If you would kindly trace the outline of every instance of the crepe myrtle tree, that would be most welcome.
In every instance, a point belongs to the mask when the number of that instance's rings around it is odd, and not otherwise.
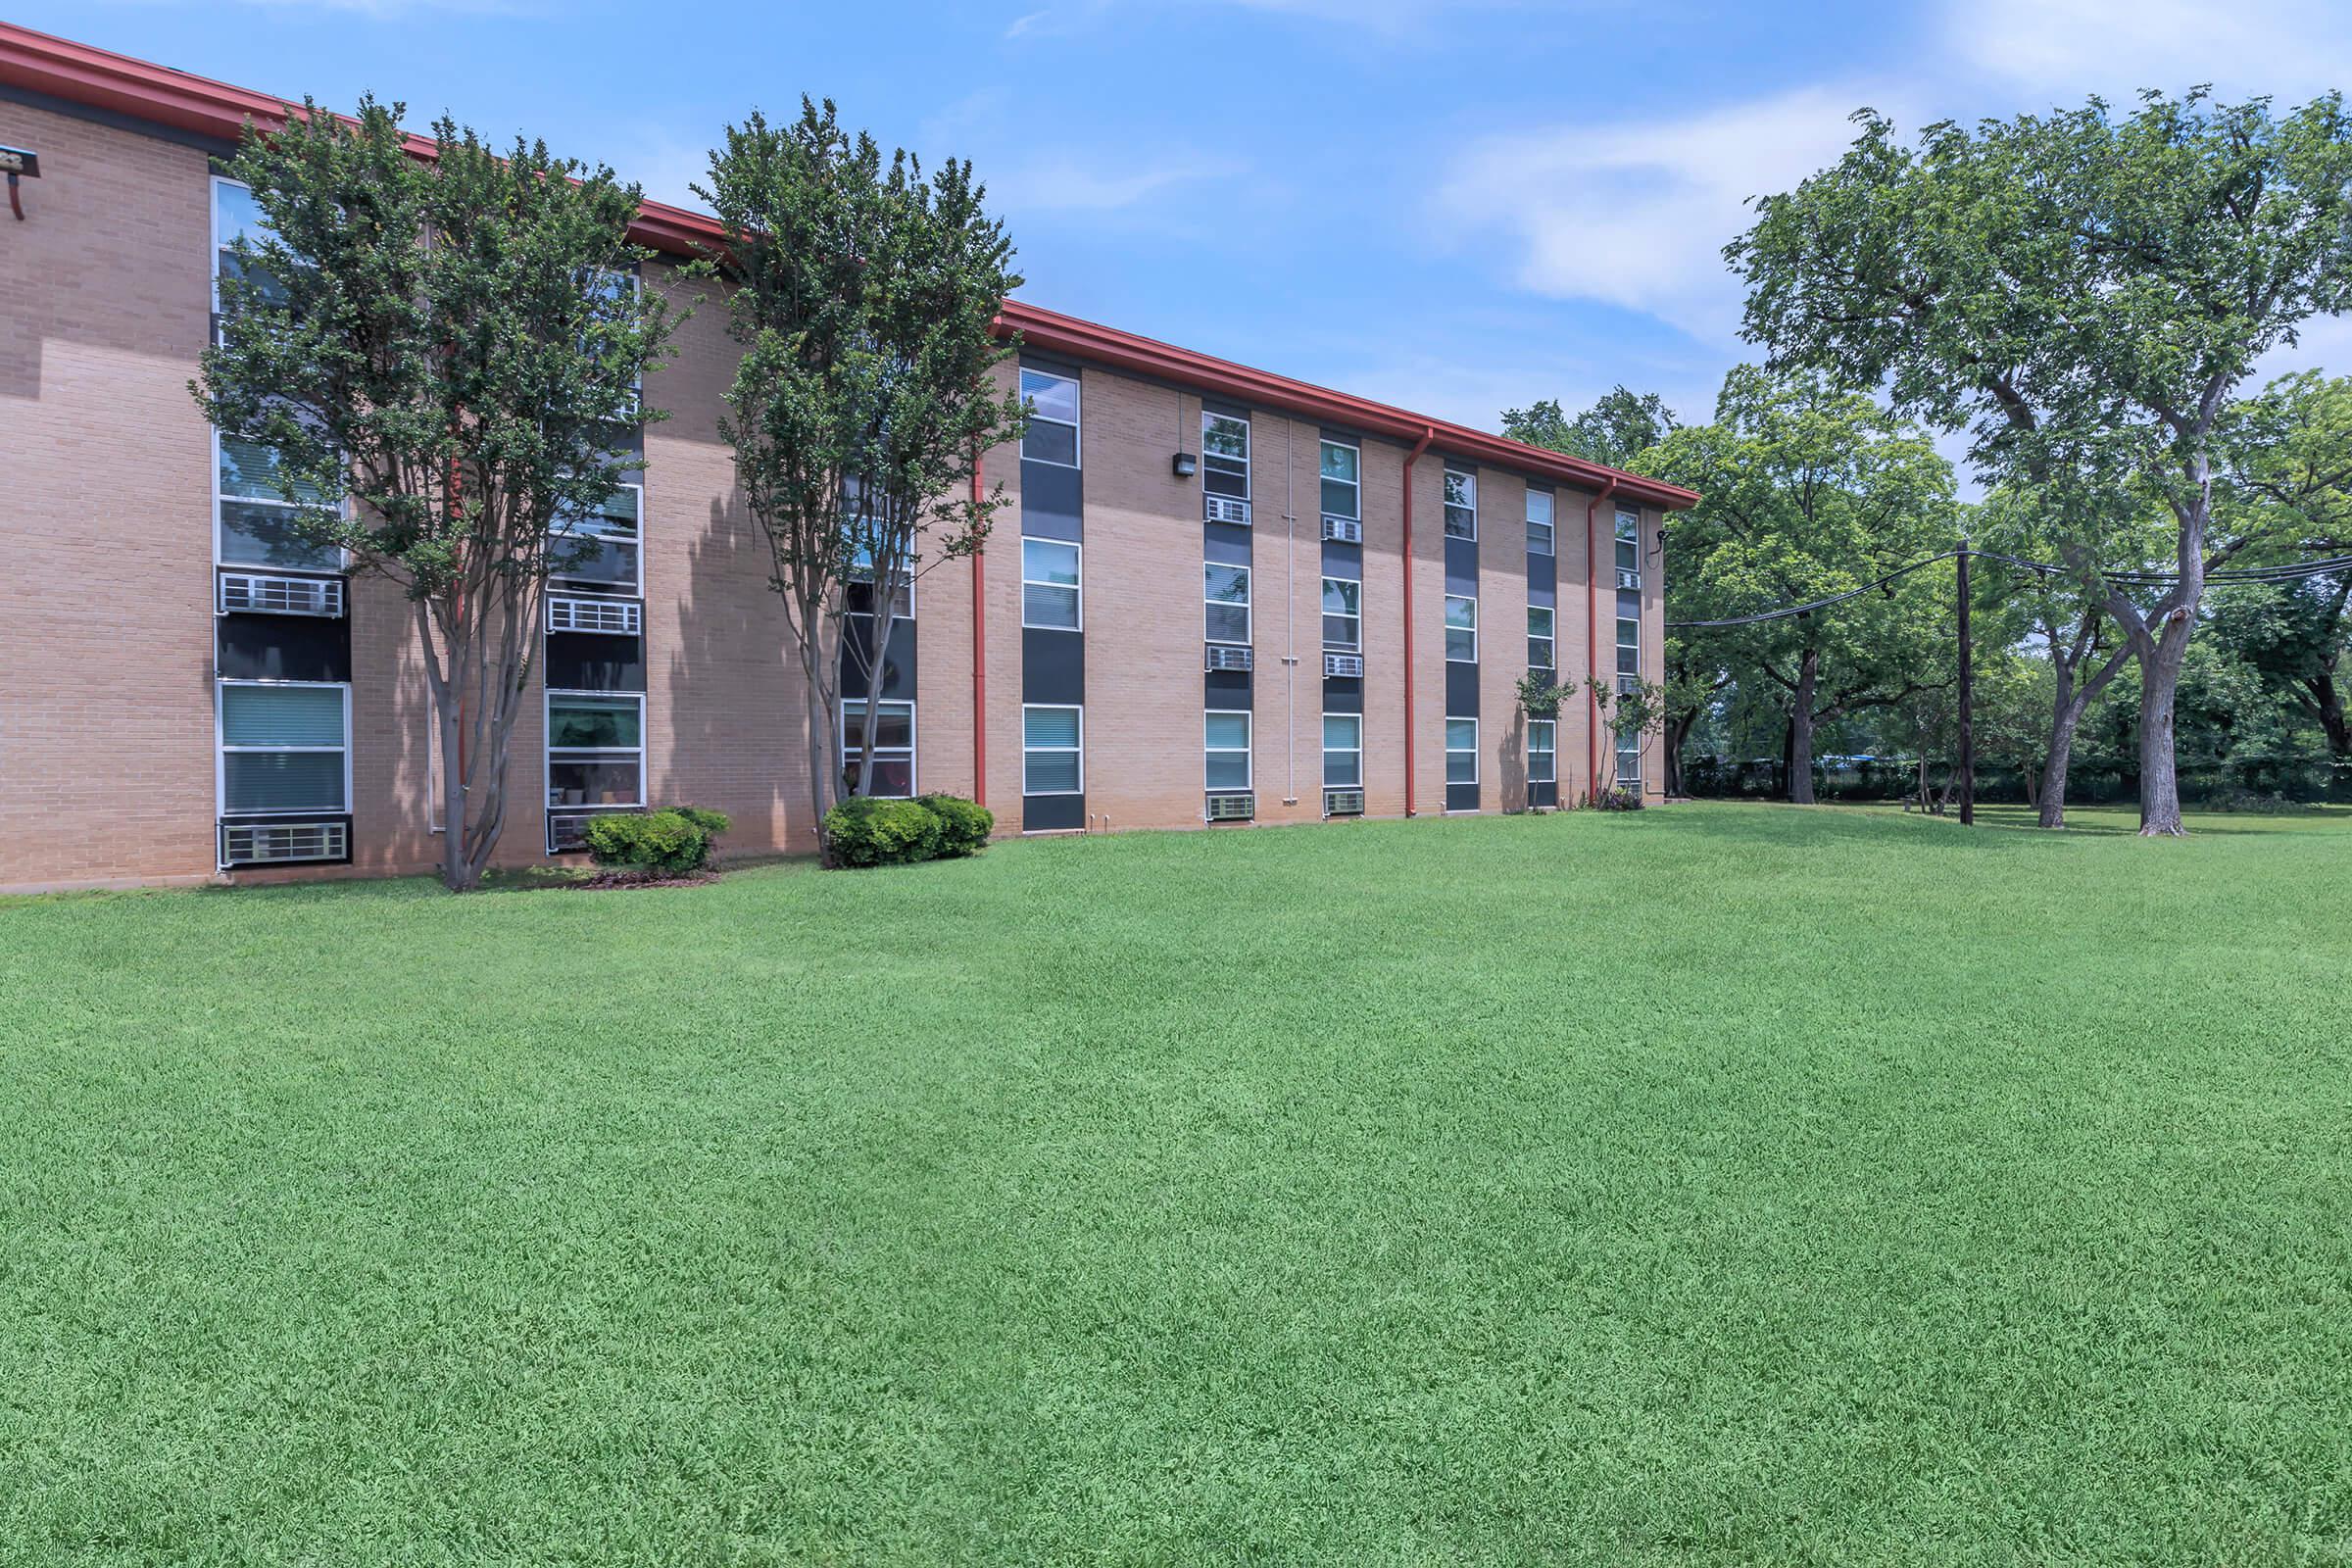
[[[2294,342],[2302,322],[2352,307],[2352,123],[2337,93],[2278,114],[2266,98],[2222,106],[2200,88],[2177,98],[2149,91],[2128,115],[2093,97],[2082,108],[1965,125],[1941,122],[1907,144],[1876,111],[1855,116],[1860,133],[1838,164],[1757,205],[1755,224],[1725,249],[1749,290],[1742,330],[1781,364],[1804,366],[1887,390],[1900,410],[1939,429],[1971,432],[1970,456],[1984,483],[2040,492],[2065,473],[2093,496],[2141,485],[2171,524],[2163,562],[2178,577],[2166,591],[2134,595],[2098,568],[2141,564],[2110,534],[2107,509],[2053,518],[2063,558],[2102,605],[2141,667],[2138,737],[2143,835],[2181,833],[2174,740],[2174,697],[2209,572],[2256,541],[2215,531],[2215,479],[2232,396],[2267,351]]]
[[[843,130],[834,104],[804,101],[798,122],[775,126],[755,113],[711,154],[708,185],[695,188],[724,224],[725,242],[709,264],[731,289],[731,331],[744,350],[719,428],[732,447],[745,504],[769,541],[769,582],[781,601],[808,696],[810,795],[818,821],[842,793],[870,794],[878,725],[864,722],[856,758],[836,758],[836,719],[845,696],[870,716],[884,696],[890,612],[927,570],[978,552],[1005,499],[1001,485],[982,495],[972,485],[983,450],[1018,438],[1026,422],[1023,401],[999,389],[995,371],[1018,352],[992,327],[1005,295],[1020,283],[1002,223],[988,216],[970,164],[950,160],[929,173],[904,150],[885,159],[870,135]]]
[[[512,733],[523,704],[549,572],[594,548],[564,522],[597,513],[642,462],[617,449],[623,427],[663,417],[639,397],[644,374],[661,364],[673,323],[663,300],[636,289],[631,270],[651,254],[629,243],[640,188],[521,139],[503,154],[445,117],[432,126],[438,153],[420,158],[401,124],[406,107],[365,98],[349,120],[308,103],[280,128],[264,133],[249,122],[223,172],[251,188],[263,228],[234,242],[220,281],[220,326],[190,391],[220,432],[260,446],[305,538],[346,550],[357,570],[389,578],[406,593],[434,713],[443,782],[443,880],[455,891],[478,885],[504,827]]]

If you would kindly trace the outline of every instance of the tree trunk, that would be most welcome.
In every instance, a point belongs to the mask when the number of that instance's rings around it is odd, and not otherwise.
[[[1813,740],[1815,717],[1814,708],[1819,672],[1819,654],[1810,648],[1803,655],[1790,713],[1788,798],[1791,804],[1816,804],[1812,778]]]
[[[2333,678],[2333,665],[2329,664],[2306,682],[2316,708],[2318,719],[2332,758],[2339,765],[2352,760],[2352,721],[2348,719],[2341,693]]]
[[[2142,654],[2138,747],[2140,773],[2140,835],[2145,836],[2182,836],[2175,739],[2175,710],[2178,686],[2187,645],[2184,622],[2166,623],[2152,650]]]
[[[2030,767],[2021,768],[2021,780],[2028,798],[2027,803],[2030,808],[2038,810],[2042,799],[2041,774]]]
[[[1664,793],[1670,797],[1680,797],[1686,794],[1682,761],[1682,751],[1697,713],[1693,712],[1669,721],[1663,737],[1663,749]]]

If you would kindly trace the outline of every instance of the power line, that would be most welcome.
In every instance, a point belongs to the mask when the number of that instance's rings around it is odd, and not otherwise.
[[[1761,624],[1807,614],[1853,600],[1937,563],[1958,559],[1963,552],[1954,549],[1919,560],[1852,589],[1824,598],[1742,616],[1665,623],[1666,629],[1720,629]],[[2219,569],[2205,574],[2206,583],[2278,584],[2352,568],[2352,556],[2338,556],[2323,560],[2257,568]],[[2070,577],[2079,575],[2073,567],[1974,548],[1966,554],[1998,561],[2047,576]],[[2112,582],[2135,588],[2179,581],[2179,572],[2099,568],[2099,574]]]

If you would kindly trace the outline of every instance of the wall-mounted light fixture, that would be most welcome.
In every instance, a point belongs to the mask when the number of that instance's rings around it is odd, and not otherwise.
[[[1181,479],[1188,479],[1198,471],[1198,460],[1195,454],[1180,451],[1174,454],[1172,462],[1172,469],[1175,476]]]
[[[11,210],[18,220],[24,219],[20,186],[21,178],[40,176],[39,162],[36,152],[26,149],[0,146],[0,171],[5,172]]]

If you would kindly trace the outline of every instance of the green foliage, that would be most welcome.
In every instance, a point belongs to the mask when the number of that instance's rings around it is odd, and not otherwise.
[[[684,875],[702,870],[709,864],[717,834],[726,830],[731,820],[723,813],[689,808],[672,808],[646,813],[614,812],[594,816],[585,831],[585,842],[595,862],[604,867],[668,875]]]
[[[940,814],[920,801],[857,796],[840,801],[823,818],[823,833],[828,855],[838,864],[855,867],[916,863],[940,856],[948,829]]]
[[[1657,393],[1636,394],[1621,384],[1572,419],[1555,400],[1542,400],[1526,409],[1509,410],[1503,415],[1502,433],[1508,438],[1618,468],[1631,468],[1642,453],[1655,446],[1680,425]]]
[[[454,888],[476,882],[498,838],[512,727],[525,705],[521,665],[537,632],[545,575],[581,548],[550,533],[558,517],[595,512],[643,461],[622,450],[619,428],[664,417],[639,399],[642,378],[662,362],[672,325],[661,292],[613,285],[650,256],[626,238],[640,202],[639,188],[520,139],[503,154],[445,118],[432,126],[439,153],[430,162],[411,156],[398,106],[368,98],[350,122],[311,104],[267,137],[251,126],[223,171],[251,187],[265,229],[234,241],[220,282],[221,327],[191,389],[209,420],[270,455],[272,481],[301,534],[350,551],[361,570],[390,578],[416,603],[419,651],[448,757],[467,760],[463,777],[446,778],[445,876]],[[457,692],[483,694],[464,707],[467,732],[457,730]]]
[[[1520,706],[1529,715],[1539,718],[1555,717],[1567,691],[1557,683],[1554,671],[1547,669],[1532,669],[1521,676],[1516,686],[1516,697]]]
[[[1638,811],[1644,808],[1645,803],[1642,792],[1638,789],[1621,786],[1613,786],[1599,792],[1594,798],[1594,806],[1602,811]]]
[[[724,225],[728,241],[712,266],[730,287],[731,330],[743,353],[718,428],[732,448],[744,500],[771,546],[766,573],[782,604],[817,711],[837,712],[840,699],[878,702],[884,662],[845,630],[854,593],[874,604],[900,601],[923,569],[977,551],[1005,501],[1001,485],[984,497],[970,493],[980,452],[1020,435],[1026,408],[1016,393],[1000,392],[995,372],[1017,355],[1017,342],[998,340],[992,326],[1004,298],[1021,283],[1002,224],[988,216],[970,164],[950,160],[929,172],[904,150],[885,160],[871,135],[844,131],[833,107],[805,101],[799,121],[778,127],[758,114],[728,130],[700,194]],[[835,798],[843,775],[863,779],[871,753],[835,766],[833,725],[811,729],[810,785],[819,804]],[[835,648],[847,648],[855,677],[841,690]]]
[[[940,854],[944,858],[973,856],[986,846],[995,823],[994,812],[968,799],[945,794],[928,794],[919,798],[919,803],[934,812],[942,822]]]

